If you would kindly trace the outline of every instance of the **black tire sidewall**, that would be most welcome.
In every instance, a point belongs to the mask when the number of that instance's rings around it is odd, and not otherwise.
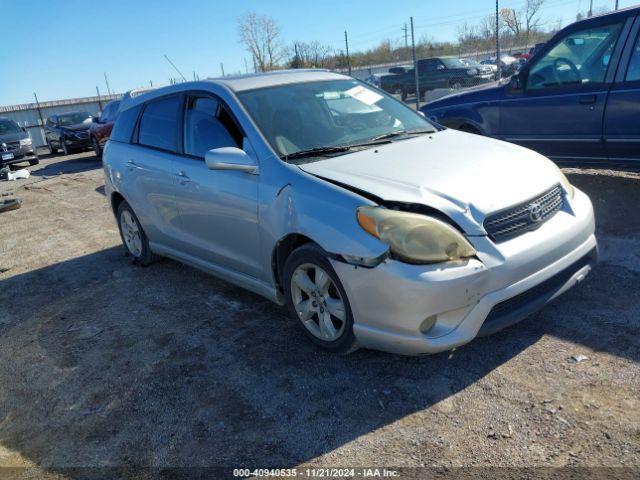
[[[97,157],[101,157],[102,153],[101,149],[100,148],[99,143],[96,137],[94,136],[92,136],[92,148]]]
[[[336,353],[348,353],[354,350],[356,345],[355,338],[353,331],[353,317],[348,296],[339,278],[328,259],[326,253],[318,246],[312,243],[308,243],[298,248],[292,252],[286,260],[283,272],[283,281],[286,299],[288,308],[300,327],[311,341],[315,344],[329,351]],[[338,339],[330,342],[321,339],[315,336],[304,326],[297,313],[294,306],[291,294],[291,278],[297,267],[305,263],[309,263],[317,265],[327,272],[338,289],[345,306],[346,320],[345,329]]]
[[[150,248],[147,236],[138,218],[133,210],[127,202],[123,201],[118,207],[116,217],[118,228],[125,251],[132,259],[134,263],[144,266],[148,265],[154,261],[155,257]],[[140,256],[135,256],[129,249],[123,235],[121,223],[121,217],[124,211],[128,211],[132,216],[137,225],[141,235],[142,251]]]

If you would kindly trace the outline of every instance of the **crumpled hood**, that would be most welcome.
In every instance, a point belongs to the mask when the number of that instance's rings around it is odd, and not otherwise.
[[[560,180],[555,166],[546,158],[530,150],[505,142],[449,129],[429,135],[403,140],[358,152],[299,166],[305,172],[367,192],[384,200],[423,204],[437,209],[448,215],[470,234],[483,234],[482,222],[487,214],[525,201],[558,184]]]

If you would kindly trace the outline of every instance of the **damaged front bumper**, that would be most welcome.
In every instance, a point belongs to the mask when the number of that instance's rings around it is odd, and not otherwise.
[[[585,278],[595,262],[597,247],[592,206],[587,196],[577,190],[569,210],[560,212],[538,229],[498,245],[483,237],[471,237],[479,257],[453,263],[429,265],[412,265],[389,259],[372,268],[365,268],[333,259],[332,263],[348,295],[354,318],[354,333],[360,346],[402,354],[417,355],[441,352],[469,342],[478,335],[493,333],[526,317]]]

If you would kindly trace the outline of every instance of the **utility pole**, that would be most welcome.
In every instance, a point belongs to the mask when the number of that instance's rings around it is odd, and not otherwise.
[[[41,126],[44,126],[45,124],[44,120],[40,106],[38,98],[35,92],[34,91],[34,96],[36,103],[37,110],[39,115]]]
[[[351,68],[349,52],[348,39],[347,32],[345,29],[344,35],[345,39],[346,53],[346,57],[348,69],[348,74],[351,75]]]
[[[221,72],[223,77],[225,76],[224,67],[223,63],[220,64],[221,70]]]
[[[112,93],[110,89],[108,78],[106,72],[104,72],[104,76],[107,89],[109,95],[112,95]]]
[[[103,109],[102,100],[101,102],[101,97],[100,93],[99,88],[100,87],[96,86],[96,89],[100,111],[104,110]]]
[[[619,7],[619,1],[617,0],[615,0],[615,10],[617,11]]]
[[[417,60],[415,44],[414,26],[413,17],[410,17],[411,36],[412,48],[412,53],[414,70],[415,84],[415,96],[416,110],[420,109],[419,108],[420,95],[419,86],[419,80]]]
[[[592,17],[593,9],[593,0],[590,0],[590,5],[588,13],[588,18]]]
[[[408,28],[406,23],[405,23],[403,28],[401,29],[404,31],[404,35],[405,49],[408,49]]]
[[[496,47],[496,56],[497,76],[498,82],[502,78],[501,73],[502,75],[501,60],[500,48],[499,27],[499,0],[496,0],[496,6],[495,25]]]

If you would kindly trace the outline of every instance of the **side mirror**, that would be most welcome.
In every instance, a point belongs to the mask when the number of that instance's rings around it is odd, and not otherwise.
[[[205,160],[207,167],[211,170],[229,170],[240,171],[251,174],[258,174],[258,167],[253,158],[248,155],[245,151],[235,147],[223,147],[207,151],[205,155]]]

